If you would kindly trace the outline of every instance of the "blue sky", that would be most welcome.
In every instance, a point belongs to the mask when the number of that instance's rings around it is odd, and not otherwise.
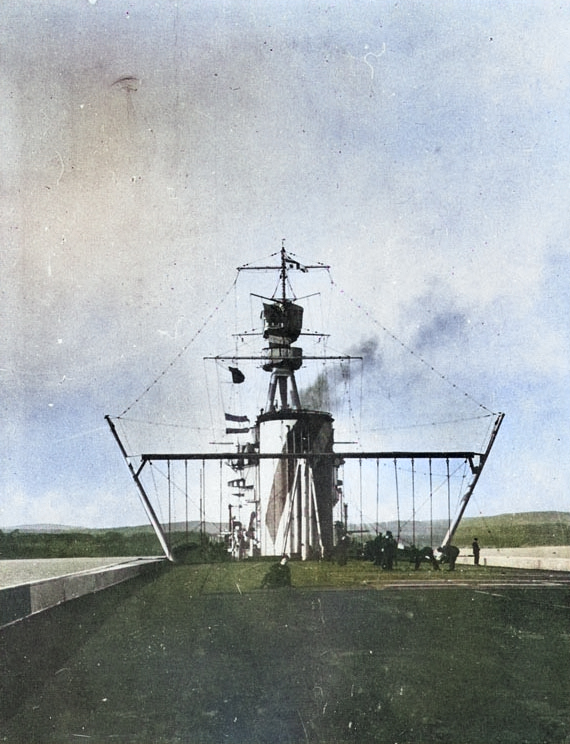
[[[32,1],[6,6],[0,28],[3,156],[0,168],[3,207],[1,252],[4,331],[1,342],[2,432],[0,528],[41,521],[105,527],[145,522],[136,492],[103,417],[128,407],[193,338],[234,281],[235,267],[278,251],[282,241],[303,259],[328,263],[347,303],[330,298],[331,346],[344,352],[371,344],[377,350],[358,405],[366,431],[402,419],[402,404],[436,399],[456,416],[457,404],[431,389],[405,353],[399,358],[382,328],[388,329],[475,400],[507,416],[477,492],[477,510],[485,514],[533,510],[569,510],[569,331],[568,324],[570,7],[555,2],[265,2],[261,8],[245,2]],[[198,382],[204,375],[203,355],[227,349],[225,335],[236,330],[232,296],[147,399],[165,421],[183,414],[200,421],[211,416]],[[419,405],[418,420],[428,421],[433,412]]]

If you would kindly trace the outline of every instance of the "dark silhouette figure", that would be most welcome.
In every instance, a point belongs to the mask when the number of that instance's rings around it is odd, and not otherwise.
[[[472,544],[472,548],[474,560],[474,565],[479,565],[480,550],[480,546],[478,542],[478,538],[476,537],[475,537]]]
[[[334,555],[339,566],[346,566],[348,559],[348,550],[350,542],[350,538],[346,535],[343,535],[336,546],[334,551]]]
[[[450,545],[446,545],[446,546],[438,548],[438,550],[442,555],[442,563],[449,563],[449,570],[451,571],[455,570],[455,563],[460,551],[456,546]]]
[[[383,568],[388,570],[392,570],[394,565],[394,559],[396,558],[397,546],[396,540],[394,538],[392,532],[388,531],[387,530],[386,535],[384,542],[384,555]]]
[[[367,542],[365,546],[364,555],[365,559],[372,561],[377,566],[382,566],[384,562],[384,546],[385,540],[381,532],[372,540]]]
[[[412,556],[415,570],[419,570],[422,562],[426,560],[430,562],[433,570],[439,570],[439,566],[435,558],[433,550],[430,546],[419,549],[412,545]]]
[[[288,558],[285,554],[281,559],[280,563],[272,565],[263,578],[261,586],[263,588],[274,588],[287,586],[291,586],[291,575],[290,568],[288,564]]]

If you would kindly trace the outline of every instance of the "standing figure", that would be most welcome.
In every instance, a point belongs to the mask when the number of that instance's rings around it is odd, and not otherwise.
[[[392,570],[394,565],[394,561],[396,557],[397,551],[397,543],[393,536],[392,531],[387,531],[384,541],[384,556],[383,567],[388,570]]]
[[[479,565],[480,547],[477,536],[475,537],[472,544],[472,548],[474,560],[474,565]]]

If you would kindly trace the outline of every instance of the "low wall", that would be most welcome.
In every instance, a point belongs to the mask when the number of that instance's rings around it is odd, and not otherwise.
[[[35,581],[20,585],[0,589],[0,628],[70,600],[99,591],[137,576],[164,562],[164,558],[142,558],[123,563],[105,566],[61,576]]]
[[[483,565],[515,568],[548,570],[553,571],[570,571],[570,546],[539,546],[524,548],[485,548],[480,551],[480,564]],[[473,556],[470,548],[463,547],[456,563],[473,564]]]

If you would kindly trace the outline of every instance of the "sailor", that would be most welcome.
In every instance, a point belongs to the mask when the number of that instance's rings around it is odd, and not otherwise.
[[[281,559],[280,563],[272,565],[265,575],[262,581],[261,587],[275,588],[278,587],[291,586],[291,575],[290,568],[288,564],[289,556],[284,553]]]
[[[479,565],[480,550],[480,546],[477,537],[475,537],[472,544],[472,548],[474,560],[474,565]]]
[[[385,540],[380,531],[374,540],[368,543],[367,544],[369,556],[370,558],[376,566],[382,566],[384,559],[384,550]]]
[[[396,556],[397,548],[397,544],[395,540],[391,531],[387,531],[386,536],[384,542],[384,558],[383,567],[388,570],[393,570],[394,560]]]
[[[437,561],[434,555],[434,550],[430,547],[424,547],[421,551],[426,559],[429,560],[433,570],[439,570],[439,566]]]
[[[449,570],[452,571],[455,569],[455,563],[460,551],[457,547],[450,544],[440,547],[439,546],[438,550],[442,555],[442,562],[449,563]]]
[[[425,560],[429,561],[431,566],[433,570],[439,570],[439,566],[436,559],[435,560],[433,549],[427,546],[420,549],[414,548],[413,556],[416,570],[420,568],[421,563]]]
[[[335,553],[337,562],[339,566],[344,566],[347,564],[348,556],[348,549],[350,540],[348,535],[343,535],[340,539],[335,549]]]

